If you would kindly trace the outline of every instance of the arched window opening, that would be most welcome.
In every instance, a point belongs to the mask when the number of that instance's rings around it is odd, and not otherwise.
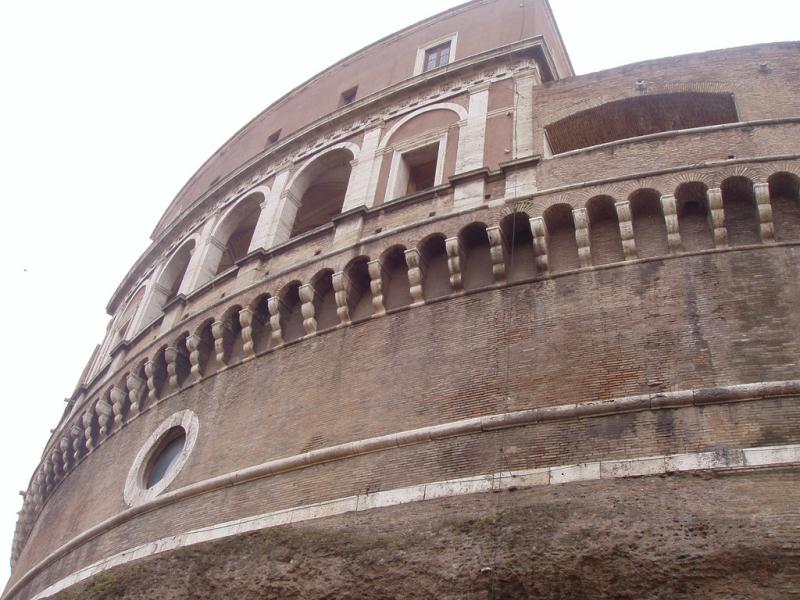
[[[293,187],[293,193],[299,200],[299,206],[289,236],[294,237],[330,222],[332,218],[341,212],[343,205],[351,173],[351,163],[355,157],[349,149],[339,148],[320,157],[306,168]]]
[[[777,241],[791,241],[800,239],[800,178],[794,174],[783,172],[772,174],[768,179],[770,198],[773,214],[773,222]]]
[[[725,220],[729,246],[753,244],[761,243],[758,211],[752,183],[749,179],[739,176],[726,179],[721,186]]]
[[[259,217],[263,200],[263,195],[259,193],[251,196],[240,202],[224,219],[214,237],[224,245],[215,274],[219,275],[234,266],[236,262],[247,255]]]
[[[315,292],[314,297],[315,316],[317,323],[317,329],[318,331],[336,327],[339,323],[336,307],[335,294],[332,283],[332,277],[333,271],[329,269],[325,269],[315,275],[311,282]]]
[[[543,216],[546,228],[549,268],[554,273],[562,272],[579,268],[579,260],[572,206],[565,204],[557,204],[550,207],[545,211]]]
[[[243,346],[241,334],[241,325],[239,315],[242,307],[239,305],[234,305],[227,309],[220,320],[224,325],[226,329],[223,346],[224,354],[224,359],[227,364],[232,364],[240,361],[243,357]]]
[[[461,266],[462,272],[462,285],[465,290],[471,290],[487,286],[494,283],[488,237],[484,223],[473,223],[462,229],[459,235],[459,243],[464,260]]]
[[[624,261],[624,256],[618,218],[614,199],[608,196],[599,196],[589,200],[586,205],[589,222],[589,233],[592,261],[594,265],[599,265]]]
[[[423,294],[425,301],[450,294],[452,290],[447,260],[445,237],[439,233],[426,239],[420,246],[420,253],[422,257],[423,269]]]
[[[676,207],[681,240],[684,250],[689,251],[697,251],[714,247],[712,231],[709,212],[706,186],[700,182],[689,182],[681,184],[675,191]]]
[[[286,343],[302,338],[305,334],[303,326],[303,318],[301,310],[301,301],[299,295],[300,282],[294,281],[285,286],[281,295],[282,310],[283,312],[281,321],[282,329],[282,337]]]
[[[270,294],[263,294],[255,299],[250,306],[253,313],[252,324],[253,351],[257,353],[267,350],[270,347],[272,330],[270,324],[270,318],[268,304],[270,298]]]
[[[372,297],[370,283],[371,280],[368,269],[368,264],[369,258],[362,256],[352,260],[344,270],[350,284],[350,288],[348,296],[348,308],[350,313],[350,317],[352,321],[368,318],[373,314]]]
[[[394,246],[384,253],[382,262],[384,267],[382,286],[384,307],[388,310],[410,305],[412,301],[407,264],[405,256],[405,246]]]
[[[158,309],[159,311],[177,297],[187,270],[195,245],[194,240],[190,240],[178,249],[178,250],[172,257],[159,278],[159,288],[166,291],[164,298],[159,304]]]
[[[523,212],[515,212],[503,218],[500,225],[506,247],[506,255],[505,259],[507,278],[511,282],[533,278],[536,274],[535,258],[533,246],[533,238],[530,225],[530,216]]]
[[[660,199],[661,195],[658,191],[651,189],[640,189],[631,194],[630,201],[634,239],[639,258],[662,256],[669,254],[668,237],[666,224]]]
[[[212,329],[213,319],[208,319],[201,324],[197,329],[195,335],[199,338],[198,353],[199,351],[198,363],[203,376],[209,375],[217,370],[215,347]]]

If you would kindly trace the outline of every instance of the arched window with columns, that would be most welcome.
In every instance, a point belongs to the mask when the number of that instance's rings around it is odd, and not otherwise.
[[[215,248],[209,248],[206,260],[210,266],[216,263],[214,270],[215,275],[219,275],[234,266],[236,262],[245,256],[249,251],[264,200],[263,194],[258,192],[247,196],[235,204],[221,219],[212,235],[211,242]]]
[[[161,270],[157,272],[150,284],[149,291],[144,304],[138,314],[136,327],[143,327],[161,315],[165,307],[177,297],[184,285],[184,281],[196,244],[195,239],[191,238],[180,245],[169,257]]]
[[[351,144],[344,144],[319,155],[303,166],[297,173],[290,184],[287,192],[293,207],[287,206],[287,210],[293,210],[295,215],[287,214],[283,216],[292,223],[289,236],[295,237],[330,222],[332,218],[341,212],[347,192],[352,169],[351,163],[357,156],[357,147]]]

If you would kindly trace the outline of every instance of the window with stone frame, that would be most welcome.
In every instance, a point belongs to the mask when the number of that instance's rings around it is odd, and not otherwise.
[[[452,42],[449,40],[443,43],[425,50],[425,55],[424,60],[423,71],[428,71],[446,65],[450,62],[451,46]]]

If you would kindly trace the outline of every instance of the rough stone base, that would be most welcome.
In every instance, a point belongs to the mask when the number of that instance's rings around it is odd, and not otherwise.
[[[610,598],[638,600],[713,599],[783,599],[800,597],[800,468],[769,471],[679,475],[581,483],[436,500],[307,522],[186,548],[117,568],[55,596],[58,600],[235,599],[468,599],[493,600]]]

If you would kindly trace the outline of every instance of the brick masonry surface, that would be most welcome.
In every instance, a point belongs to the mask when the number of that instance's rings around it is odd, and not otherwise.
[[[479,415],[658,391],[797,378],[796,248],[784,247],[726,252],[583,273],[438,302],[318,336],[211,377],[152,409],[90,455],[62,484],[42,514],[16,571],[23,572],[50,551],[99,521],[124,509],[121,492],[131,459],[153,428],[175,411],[189,407],[200,416],[200,439],[189,461],[172,486],[177,487],[257,463],[329,445]],[[157,537],[237,517],[361,492],[468,475],[488,469],[525,468],[607,458],[622,458],[732,446],[753,446],[798,442],[798,401],[789,399],[628,414],[457,437],[312,467],[189,499],[143,515],[85,544],[42,574],[41,583],[53,581],[101,557]],[[110,493],[85,493],[102,488]]]

